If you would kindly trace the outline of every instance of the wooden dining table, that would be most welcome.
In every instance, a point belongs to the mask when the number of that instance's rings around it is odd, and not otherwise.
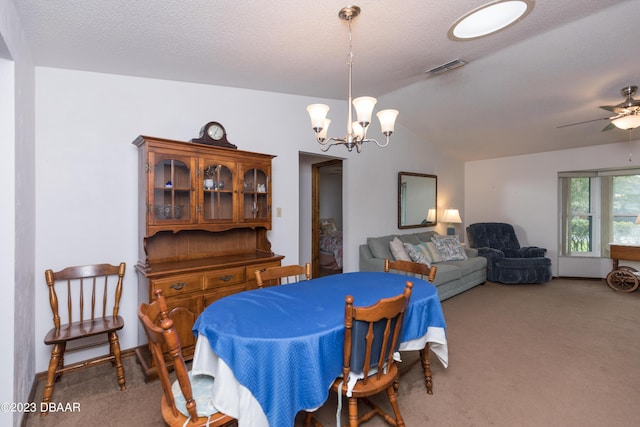
[[[446,326],[436,288],[427,281],[392,273],[359,272],[327,276],[298,283],[247,291],[225,297],[210,304],[198,318],[193,329],[197,339],[192,368],[193,374],[211,375],[216,378],[212,398],[214,404],[221,411],[236,418],[240,427],[293,426],[296,414],[302,410],[312,410],[321,406],[327,400],[331,383],[341,375],[343,354],[345,297],[352,294],[355,306],[368,306],[381,299],[401,294],[408,279],[414,283],[410,304],[405,315],[399,351],[430,348],[444,366],[448,367],[448,351],[446,337]]]

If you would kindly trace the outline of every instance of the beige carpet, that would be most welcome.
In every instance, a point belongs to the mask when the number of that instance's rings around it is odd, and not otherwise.
[[[401,377],[399,403],[407,426],[618,426],[639,426],[640,420],[640,292],[625,294],[611,291],[604,282],[560,279],[544,285],[508,286],[488,283],[443,302],[449,346],[450,366],[445,370],[433,357],[434,395],[426,395],[420,365],[416,364]],[[66,375],[56,386],[54,400],[60,402],[80,402],[81,412],[27,417],[26,426],[157,426],[163,424],[159,413],[160,387],[157,381],[146,385],[133,357],[126,358],[127,391],[118,392],[115,374],[109,364]],[[336,396],[332,394],[324,407],[318,411],[317,418],[326,426],[335,425]],[[417,352],[402,355],[407,365],[417,360]],[[386,425],[378,417],[364,424],[370,427]],[[38,384],[36,399],[42,398],[42,384]],[[295,426],[302,425],[300,415]]]

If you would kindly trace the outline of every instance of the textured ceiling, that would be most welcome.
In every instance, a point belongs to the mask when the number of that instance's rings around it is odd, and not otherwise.
[[[607,124],[606,120],[558,129],[560,125],[605,117],[608,113],[597,106],[621,103],[620,88],[631,84],[640,85],[640,59],[638,55],[640,0],[537,0],[531,14],[517,25],[488,37],[462,43],[447,39],[447,29],[459,17],[489,0],[436,1],[432,0],[381,1],[359,0],[362,13],[353,23],[354,75],[354,95],[384,96],[383,108],[392,107],[400,109],[399,123],[424,139],[443,148],[464,161],[625,141],[631,138],[627,131],[599,132]],[[347,1],[283,0],[268,2],[228,0],[134,0],[14,0],[34,55],[35,65],[211,84],[338,99],[346,98],[347,24],[336,16]],[[428,76],[425,71],[456,58],[468,61],[466,66],[438,76]]]

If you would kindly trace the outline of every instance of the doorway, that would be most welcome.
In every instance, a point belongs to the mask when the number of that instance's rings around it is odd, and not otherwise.
[[[320,277],[343,272],[342,240],[343,222],[342,213],[342,160],[336,159],[312,164],[312,210],[312,277]]]

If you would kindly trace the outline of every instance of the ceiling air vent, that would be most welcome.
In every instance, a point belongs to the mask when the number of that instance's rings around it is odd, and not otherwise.
[[[451,61],[431,69],[425,72],[430,75],[435,75],[440,74],[444,72],[450,71],[455,69],[461,67],[467,63],[463,60],[459,59],[456,59]]]

